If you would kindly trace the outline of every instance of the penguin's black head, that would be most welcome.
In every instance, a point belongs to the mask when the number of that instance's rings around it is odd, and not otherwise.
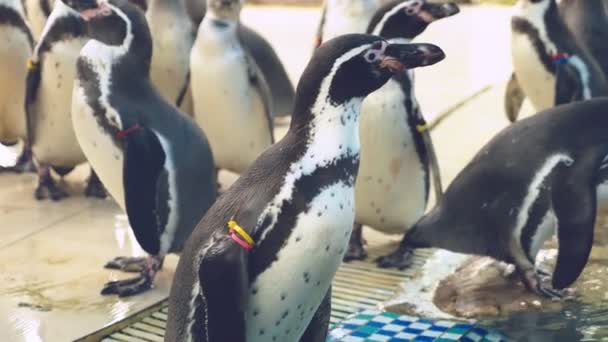
[[[363,98],[379,88],[387,82],[393,74],[417,67],[434,64],[445,57],[443,51],[437,46],[430,44],[390,44],[378,36],[359,34],[350,34],[337,37],[326,42],[316,49],[298,84],[296,109],[306,107],[311,108],[317,99],[327,100],[334,105],[340,105],[354,98]],[[306,104],[301,101],[311,101]]]
[[[243,4],[243,0],[207,0],[207,7],[209,12],[213,15],[219,19],[223,19],[238,20],[240,12],[242,8]]]
[[[428,25],[432,22],[459,13],[459,7],[454,3],[435,3],[424,0],[396,0],[388,3],[378,9],[372,18],[368,27],[368,33],[379,35],[386,39],[399,38],[413,39],[425,30]]]

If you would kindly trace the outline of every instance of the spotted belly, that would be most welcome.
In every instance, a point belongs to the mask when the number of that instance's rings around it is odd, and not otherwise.
[[[325,295],[342,260],[350,235],[354,218],[353,187],[338,183],[326,188],[312,201],[310,210],[300,214],[296,220],[297,224],[283,247],[277,255],[276,260],[251,283],[248,309],[246,313],[247,341],[298,341],[304,332]]]
[[[546,70],[539,57],[531,41],[527,36],[513,32],[512,41],[512,59],[514,70],[521,88],[532,103],[536,111],[540,111],[554,106],[556,80],[554,75]]]
[[[123,176],[123,151],[115,143],[110,134],[103,129],[98,123],[93,114],[93,110],[87,104],[82,90],[77,79],[74,85],[74,94],[72,100],[72,120],[77,139],[87,159],[110,194],[123,210],[125,209],[124,199]]]
[[[239,173],[243,171],[267,148],[271,145],[271,133],[262,100],[256,91],[250,86],[244,56],[238,54],[224,58],[201,56],[193,50],[191,63],[192,67],[192,77],[191,82],[195,115],[196,120],[206,134],[211,147],[216,165],[220,168],[227,169]]]
[[[390,80],[386,85],[366,98],[362,106],[359,130],[361,148],[359,172],[355,188],[356,218],[357,222],[387,233],[395,234],[404,232],[420,218],[424,212],[426,205],[427,192],[425,186],[426,175],[423,164],[416,149],[411,131],[406,119],[406,112],[403,93],[396,82]]]

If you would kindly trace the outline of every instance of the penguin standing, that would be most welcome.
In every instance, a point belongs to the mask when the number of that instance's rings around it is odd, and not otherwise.
[[[237,33],[238,22],[243,0],[208,0],[208,11],[200,25],[195,43],[192,49],[190,58],[191,80],[195,118],[208,136],[217,167],[238,173],[242,172],[267,148],[274,142],[273,133],[271,95],[263,75],[250,55],[242,48]]]
[[[372,17],[379,7],[379,0],[325,0],[322,7],[321,14],[314,43],[315,48],[323,42],[343,34],[352,33],[365,33]]]
[[[390,44],[376,36],[356,34],[337,37],[318,48],[300,79],[290,128],[284,138],[264,152],[218,200],[206,214],[193,233],[180,257],[170,295],[168,319],[165,341],[222,341],[239,342],[250,341],[326,341],[330,313],[331,281],[345,253],[354,218],[354,184],[357,173],[359,157],[358,125],[360,108],[364,98],[387,82],[394,73],[419,66],[432,64],[444,58],[443,52],[438,47],[428,44]]]
[[[33,48],[33,39],[30,31],[26,23],[22,3],[18,0],[0,0],[0,35],[2,42],[0,49],[0,59],[2,66],[0,73],[0,143],[8,145],[16,144],[20,140],[26,140],[26,120],[23,105],[23,101],[25,86],[25,79],[27,71],[26,62]],[[23,153],[19,158],[15,166],[8,168],[0,168],[2,170],[24,171],[29,169],[30,155],[29,150],[26,146]]]
[[[141,267],[141,275],[136,278],[110,282],[102,289],[102,294],[132,295],[149,289],[165,255],[179,251],[195,226],[216,198],[212,155],[204,134],[192,119],[181,113],[161,96],[148,78],[152,53],[152,40],[143,12],[124,0],[92,2],[88,1],[66,0],[67,4],[79,12],[87,22],[87,31],[92,39],[83,48],[77,61],[77,77],[74,87],[72,118],[77,137],[86,155],[112,196],[125,211],[138,242],[150,256],[146,258],[115,258],[105,267],[129,270],[136,266]]]
[[[387,266],[405,267],[409,264],[411,248],[438,247],[457,252],[490,256],[502,261],[514,264],[525,285],[531,290],[551,297],[561,295],[559,290],[569,286],[577,279],[586,263],[592,246],[597,203],[596,192],[598,186],[607,180],[608,140],[606,133],[608,126],[608,99],[604,97],[555,107],[515,123],[503,130],[484,146],[448,187],[441,201],[406,233],[398,251],[380,261]],[[552,278],[546,272],[535,269],[535,258],[544,241],[553,235],[556,228],[559,242],[557,263]]]
[[[85,34],[84,22],[78,13],[60,1],[56,1],[54,7],[31,57],[31,67],[27,74],[26,105],[28,132],[28,137],[38,168],[39,178],[35,196],[38,200],[49,197],[53,200],[59,200],[67,196],[67,192],[57,186],[50,173],[51,167],[63,176],[80,164],[86,162],[86,158],[77,140],[71,120],[71,108],[73,84],[76,73],[76,63],[80,50],[88,39]],[[86,196],[105,198],[105,190],[92,169],[85,191]]]
[[[27,14],[28,22],[30,28],[35,41],[39,41],[38,40],[44,29],[45,23],[51,12],[54,7],[55,0],[24,0],[23,3]]]
[[[523,99],[521,92],[530,99],[537,112],[553,106],[570,102],[588,99],[593,97],[608,95],[608,82],[597,62],[576,40],[560,16],[555,0],[519,0],[511,21],[512,35],[512,57],[514,73],[509,82],[505,99],[505,107],[509,120],[516,121]]]
[[[183,112],[193,115],[191,94],[187,94],[189,89],[189,59],[190,51],[194,41],[194,28],[192,22],[184,19],[187,13],[183,0],[150,0],[147,6],[146,18],[151,30],[153,45],[153,51],[150,78],[154,85],[167,101],[176,104]]]
[[[251,56],[260,69],[266,80],[272,96],[272,113],[277,117],[285,117],[291,115],[295,94],[294,87],[281,61],[270,43],[254,30],[239,22],[238,31],[239,40],[242,46]],[[185,5],[189,15],[195,26],[198,28],[206,13],[206,0],[185,0]]]
[[[361,141],[361,159],[358,179],[355,189],[356,216],[348,251],[345,256],[345,260],[364,259],[366,255],[362,240],[362,225],[367,225],[382,232],[392,234],[402,234],[422,216],[427,206],[429,190],[429,175],[433,174],[435,182],[436,198],[440,198],[442,189],[438,163],[429,132],[423,128],[426,124],[415,96],[413,70],[396,74],[385,85],[365,99],[361,112],[359,134]],[[371,19],[367,32],[379,36],[391,42],[408,42],[424,31],[431,22],[459,13],[459,7],[453,3],[431,3],[424,0],[396,0],[388,3],[380,8]]]

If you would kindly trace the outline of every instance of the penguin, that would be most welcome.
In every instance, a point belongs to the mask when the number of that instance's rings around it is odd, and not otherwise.
[[[252,58],[241,46],[237,33],[238,22],[243,0],[207,0],[208,11],[200,25],[190,58],[191,80],[195,118],[207,135],[209,139],[217,167],[241,174],[267,147],[274,143],[271,98],[265,78]]]
[[[108,282],[102,289],[102,295],[130,296],[151,289],[156,272],[160,270],[164,256],[168,253],[179,253],[194,227],[214,201],[216,196],[213,156],[205,135],[195,122],[162,97],[149,80],[152,51],[152,39],[143,11],[124,0],[64,0],[68,6],[79,12],[85,21],[90,39],[82,49],[77,61],[77,72],[72,99],[72,119],[77,138],[85,154],[113,198],[126,213],[138,243],[150,255],[145,258],[119,257],[109,262],[105,267],[129,271],[140,268],[140,276],[131,279]]]
[[[28,140],[38,166],[38,184],[34,195],[37,200],[48,198],[57,201],[68,196],[67,192],[59,187],[53,179],[50,170],[54,169],[62,176],[70,172],[74,167],[87,161],[74,132],[70,113],[71,109],[73,83],[76,73],[76,63],[80,50],[88,39],[85,32],[84,22],[78,13],[60,1],[55,1],[53,9],[30,59],[31,66],[27,74],[25,101],[28,131]],[[91,173],[84,194],[89,197],[106,198],[106,192],[93,169]]]
[[[259,67],[267,82],[272,96],[272,112],[275,117],[290,117],[295,94],[294,87],[283,64],[270,43],[265,38],[249,27],[239,22],[237,30],[240,42],[245,50],[249,53]],[[198,28],[206,12],[206,0],[185,0],[186,9],[194,25]]]
[[[410,261],[411,250],[415,248],[436,247],[462,253],[485,255],[514,265],[524,284],[532,291],[551,297],[557,297],[578,278],[587,261],[592,245],[597,203],[596,195],[597,187],[607,181],[608,141],[605,131],[608,126],[608,97],[599,98],[560,105],[519,121],[503,129],[483,147],[456,177],[446,190],[440,202],[406,233],[398,250],[381,260],[381,266],[406,267]],[[544,241],[551,237],[556,230],[559,242],[557,263],[552,277],[545,271],[535,269],[535,258]]]
[[[173,103],[180,108],[182,112],[192,115],[192,99],[189,93],[189,59],[190,51],[194,41],[195,28],[190,20],[183,20],[188,15],[183,0],[150,0],[147,4],[146,18],[151,31],[153,43],[153,51],[150,78],[154,85],[167,101]]]
[[[365,99],[361,112],[359,131],[361,150],[359,177],[355,187],[356,218],[345,261],[365,259],[366,255],[362,240],[362,224],[389,234],[402,234],[422,216],[426,208],[429,194],[429,175],[433,174],[436,198],[440,198],[442,189],[437,159],[429,131],[424,128],[426,124],[414,93],[414,76],[411,70],[406,73],[395,74],[385,85]],[[457,14],[460,8],[454,3],[433,3],[422,0],[395,0],[384,5],[373,15],[366,33],[377,35],[391,42],[409,42],[425,30],[431,22]]]
[[[514,74],[509,81],[505,98],[505,109],[510,122],[517,120],[522,99],[521,94],[510,95],[514,91],[519,91],[529,98],[537,112],[560,104],[587,99],[598,96],[608,95],[608,82],[600,67],[591,54],[578,42],[561,17],[555,0],[519,0],[515,7],[515,11],[511,20],[512,40],[511,48]]]
[[[33,47],[33,38],[31,32],[26,23],[24,11],[21,1],[17,0],[0,0],[0,34],[3,42],[0,51],[0,59],[2,66],[0,73],[0,142],[4,145],[13,145],[21,141],[25,142],[25,148],[14,166],[4,168],[0,166],[0,171],[31,171],[31,153],[27,145],[26,136],[26,122],[22,99],[24,98],[25,84],[27,69],[26,63]]]
[[[55,0],[24,0],[23,4],[27,15],[28,23],[35,41],[38,41],[42,33],[47,19],[50,15],[54,7]]]
[[[583,1],[573,0],[561,0],[558,4],[559,12],[566,24],[573,34],[577,41],[584,45],[599,64],[606,77],[608,77],[608,46],[606,42],[608,39],[608,0],[587,0]]]
[[[165,341],[325,341],[329,322],[331,282],[346,250],[354,219],[354,185],[357,174],[359,155],[358,122],[363,98],[386,83],[394,73],[420,66],[434,64],[445,57],[440,47],[429,44],[392,44],[374,35],[352,34],[338,37],[325,43],[317,49],[300,78],[290,126],[286,136],[266,150],[216,202],[197,226],[182,252],[170,293],[168,319]]]
[[[314,42],[314,48],[318,47],[323,42],[329,40],[337,36],[348,33],[365,33],[374,13],[379,9],[380,5],[379,0],[325,0],[322,5],[321,14]]]

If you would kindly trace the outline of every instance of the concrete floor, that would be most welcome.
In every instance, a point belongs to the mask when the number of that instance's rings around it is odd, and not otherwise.
[[[102,284],[110,280],[129,277],[128,274],[102,269],[104,262],[118,255],[143,255],[130,230],[125,216],[112,201],[87,199],[82,196],[83,181],[89,171],[84,165],[66,178],[64,184],[69,187],[72,197],[59,203],[34,201],[33,194],[37,182],[34,174],[1,174],[0,180],[0,341],[63,341],[72,340],[122,318],[167,296],[177,258],[170,255],[156,281],[154,290],[134,298],[122,299],[98,295]],[[456,16],[431,25],[418,41],[431,42],[443,47],[448,57],[438,65],[417,71],[416,91],[426,117],[431,118],[487,85],[496,86],[469,105],[458,110],[433,132],[446,185],[484,142],[507,124],[502,109],[502,88],[510,70],[508,18],[509,10],[503,7],[471,7]],[[260,32],[272,42],[295,83],[309,58],[319,10],[311,8],[249,7],[244,10],[243,21]],[[12,163],[14,151],[0,147],[0,166]],[[235,175],[221,175],[224,186],[234,180]],[[286,127],[277,127],[279,136]]]

